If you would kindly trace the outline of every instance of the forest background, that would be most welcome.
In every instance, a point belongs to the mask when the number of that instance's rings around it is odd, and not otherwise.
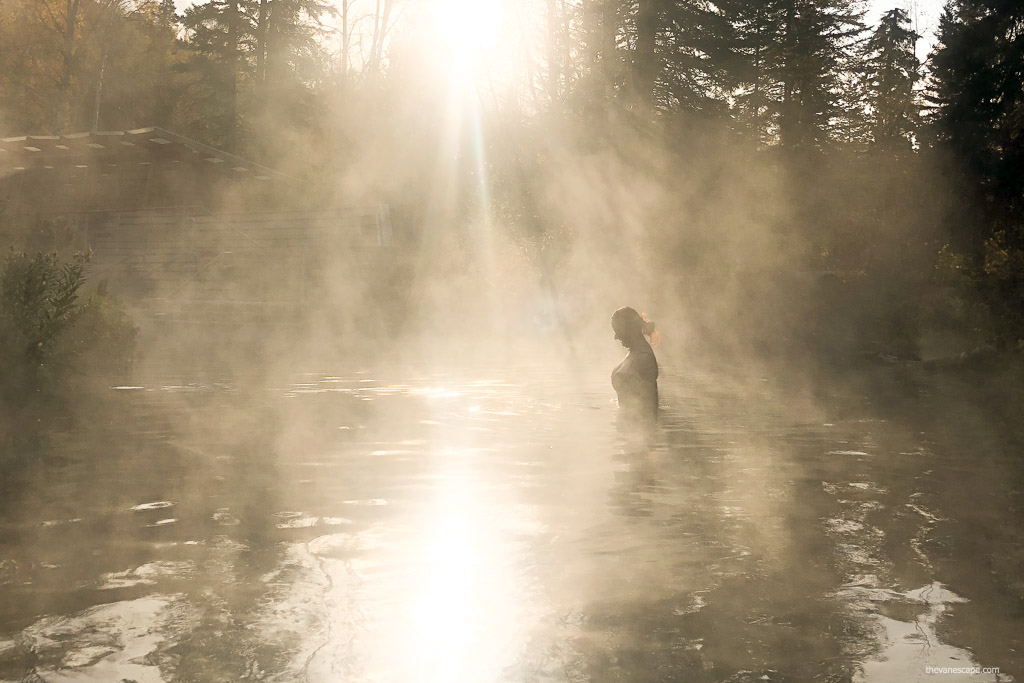
[[[463,289],[458,311],[435,325],[472,327],[509,310],[521,282],[528,280],[555,297],[512,320],[586,328],[599,304],[636,301],[679,321],[681,336],[718,349],[843,348],[898,358],[941,354],[983,344],[1019,351],[1024,343],[1024,6],[1013,0],[952,0],[941,15],[933,51],[923,56],[908,12],[894,7],[869,26],[860,0],[524,0],[497,7],[502,22],[489,28],[480,3],[434,3],[418,0],[207,0],[179,11],[172,0],[0,0],[0,136],[160,126],[286,172],[298,183],[291,202],[311,207],[370,198],[387,201],[419,250],[414,310],[423,311],[440,286]]]

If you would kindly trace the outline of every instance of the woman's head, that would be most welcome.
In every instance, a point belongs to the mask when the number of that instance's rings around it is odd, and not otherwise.
[[[622,307],[615,311],[611,320],[613,330],[615,334],[615,339],[619,340],[623,346],[630,348],[640,341],[643,341],[645,336],[649,337],[655,332],[655,326],[653,322],[648,320],[634,309],[630,307]]]

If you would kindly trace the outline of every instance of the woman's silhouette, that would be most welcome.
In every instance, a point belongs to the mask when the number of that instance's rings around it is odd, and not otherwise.
[[[648,338],[654,334],[654,323],[641,316],[634,308],[624,307],[615,311],[612,317],[612,327],[616,337],[628,351],[627,357],[612,371],[611,381],[618,397],[618,401],[623,418],[629,421],[644,424],[654,424],[658,414],[657,361]]]

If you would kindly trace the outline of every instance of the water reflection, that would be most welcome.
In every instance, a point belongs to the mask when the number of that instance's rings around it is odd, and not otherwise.
[[[765,385],[730,385],[718,377],[665,375],[662,428],[641,438],[617,430],[604,376],[579,380],[521,369],[507,375],[315,375],[249,396],[228,386],[162,385],[110,392],[116,420],[78,428],[54,440],[55,459],[6,483],[0,539],[0,680],[273,681],[926,681],[926,666],[999,666],[1002,672],[969,679],[1009,681],[1020,665],[1019,564],[1022,558],[1019,443],[933,386],[908,392],[891,389],[884,402],[853,393],[808,402]]]

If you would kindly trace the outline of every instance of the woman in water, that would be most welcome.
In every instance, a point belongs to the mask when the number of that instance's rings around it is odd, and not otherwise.
[[[624,307],[615,311],[612,317],[612,327],[616,339],[629,351],[624,360],[613,370],[611,378],[623,417],[631,421],[652,424],[658,417],[658,390],[657,386],[658,370],[657,361],[648,339],[654,334],[654,323],[645,319],[634,308]]]

